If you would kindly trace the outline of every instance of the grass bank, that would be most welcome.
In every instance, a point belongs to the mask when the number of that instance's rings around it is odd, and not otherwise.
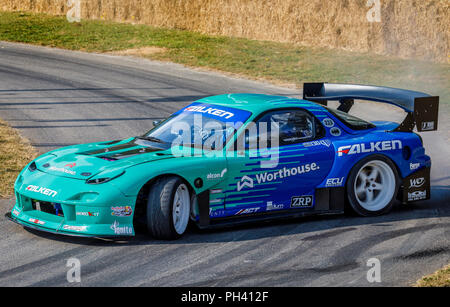
[[[0,190],[0,197],[8,197],[14,194],[13,191],[13,185],[18,174],[30,161],[36,157],[37,151],[31,146],[29,142],[18,134],[17,130],[13,129],[5,122],[0,119],[0,183],[1,181]]]
[[[272,41],[298,43],[306,46],[325,47],[329,48],[424,59],[433,59],[443,62],[447,62],[450,32],[448,25],[450,14],[450,2],[446,0],[424,0],[420,1],[402,0],[382,0],[370,9],[367,0],[335,0],[331,1],[315,0],[268,0],[260,1],[238,0],[82,0],[80,4],[80,14],[83,19],[103,19],[122,22],[133,22],[162,28],[181,29],[213,35],[220,35]],[[66,14],[70,8],[67,0],[0,0],[0,9],[11,11],[29,11],[54,15]],[[370,22],[369,11],[373,14],[379,10],[380,22]]]
[[[304,82],[318,81],[360,83],[392,86],[424,91],[434,95],[440,95],[443,102],[450,104],[450,64],[396,58],[321,48],[304,47],[290,43],[270,42],[220,36],[210,36],[188,31],[156,28],[151,26],[96,20],[84,20],[79,24],[67,22],[65,16],[53,16],[40,14],[17,12],[0,12],[0,40],[19,42],[93,52],[118,52],[126,50],[127,54],[135,54],[152,59],[175,62],[189,66],[208,68],[274,82],[294,84],[299,86]]]
[[[416,283],[417,288],[418,287],[450,287],[450,266],[447,266],[447,267],[432,274],[428,276],[424,277]]]

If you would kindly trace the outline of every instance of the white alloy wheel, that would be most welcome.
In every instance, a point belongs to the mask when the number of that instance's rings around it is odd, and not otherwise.
[[[173,205],[172,216],[173,220],[173,224],[176,232],[181,235],[185,232],[189,220],[190,210],[190,196],[188,188],[185,184],[180,184],[177,189],[174,196]]]
[[[380,160],[372,160],[362,166],[356,176],[354,184],[354,193],[359,204],[365,210],[372,212],[379,211],[388,206],[393,198],[396,191],[396,180],[395,175],[391,167],[386,163]]]

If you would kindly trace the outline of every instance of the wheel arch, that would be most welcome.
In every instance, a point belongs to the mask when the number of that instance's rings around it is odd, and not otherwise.
[[[399,166],[397,162],[389,156],[385,154],[381,153],[373,153],[362,157],[355,161],[350,169],[345,173],[345,177],[346,179],[344,183],[346,185],[351,173],[354,169],[358,163],[365,159],[369,159],[371,157],[381,156],[387,159],[391,162],[392,162],[396,169],[396,172],[399,180],[402,180],[403,178],[401,175],[401,171]]]
[[[147,207],[148,195],[150,188],[158,179],[166,177],[177,177],[182,180],[184,184],[188,187],[190,195],[192,196],[192,193],[195,193],[195,190],[186,178],[178,174],[172,173],[164,173],[166,174],[161,174],[154,177],[150,179],[141,186],[139,190],[138,194],[136,198],[134,215],[133,220],[133,224],[137,225],[140,224],[144,224]]]
[[[384,158],[389,161],[394,165],[395,169],[394,176],[396,176],[396,179],[398,183],[398,188],[396,193],[394,196],[397,200],[399,195],[401,191],[401,187],[403,178],[402,178],[399,166],[393,158],[385,154],[381,153],[373,153],[362,157],[356,161],[347,173],[346,179],[344,185],[346,198],[345,196],[345,210],[350,209],[347,207],[350,207],[348,196],[349,196],[348,186],[348,182],[350,179],[352,173],[357,165],[364,160],[368,161],[376,159],[377,157],[381,157]]]

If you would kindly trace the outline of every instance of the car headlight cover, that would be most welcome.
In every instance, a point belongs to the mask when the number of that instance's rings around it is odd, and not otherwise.
[[[37,168],[36,164],[37,163],[33,162],[28,166],[28,170],[31,172],[34,172]]]
[[[116,172],[103,172],[87,180],[86,181],[87,184],[102,184],[110,181],[124,174],[125,172],[126,171],[122,171],[118,173]]]

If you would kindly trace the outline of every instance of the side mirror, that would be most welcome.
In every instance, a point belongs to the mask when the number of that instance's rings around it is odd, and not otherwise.
[[[154,128],[155,127],[159,125],[160,123],[161,125],[162,120],[154,120],[153,123]]]

